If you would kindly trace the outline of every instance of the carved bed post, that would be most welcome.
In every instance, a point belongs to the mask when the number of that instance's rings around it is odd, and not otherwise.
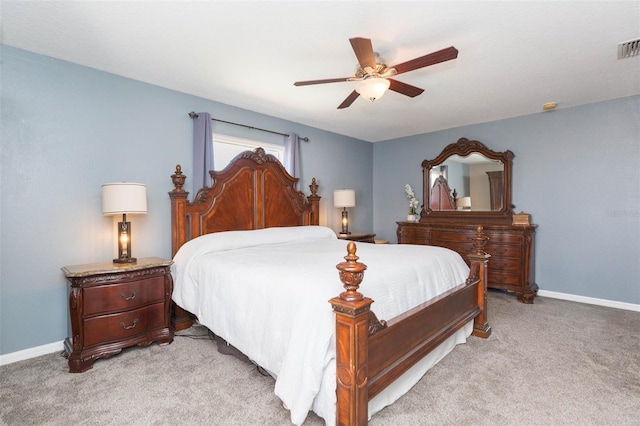
[[[184,231],[186,228],[186,204],[189,193],[182,188],[187,177],[181,173],[181,164],[177,164],[175,173],[171,176],[175,189],[169,192],[171,200],[171,213],[172,245],[172,258],[178,250],[186,241],[186,236]]]
[[[317,195],[318,185],[315,177],[312,178],[312,182],[309,186],[311,194],[307,198],[310,203],[312,207],[311,212],[311,216],[309,219],[309,225],[319,225],[319,202],[321,197]]]
[[[471,239],[473,240],[474,251],[468,255],[471,265],[471,272],[469,280],[481,279],[481,281],[478,287],[478,302],[481,312],[478,316],[474,318],[474,326],[472,334],[477,337],[488,338],[491,334],[491,326],[488,324],[486,298],[487,278],[487,268],[488,260],[491,256],[484,251],[486,243],[489,239],[484,232],[482,226],[477,226],[476,233]]]
[[[187,177],[181,173],[181,165],[177,164],[175,173],[171,177],[175,188],[169,194],[171,201],[172,258],[178,250],[186,241],[186,210],[187,198],[189,193],[182,188]],[[194,317],[189,313],[178,306],[172,300],[171,305],[172,310],[171,319],[171,325],[172,329],[177,331],[191,327]]]
[[[336,318],[336,392],[337,397],[336,416],[336,423],[340,426],[358,426],[367,424],[368,416],[368,321],[372,299],[364,297],[358,290],[367,265],[357,262],[356,249],[356,244],[352,241],[348,243],[346,261],[336,265],[345,290],[340,296],[330,299]]]

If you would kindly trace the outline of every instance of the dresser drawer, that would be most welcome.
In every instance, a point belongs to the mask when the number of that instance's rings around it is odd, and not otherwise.
[[[130,309],[146,305],[164,300],[164,276],[157,276],[136,281],[119,284],[111,284],[88,288],[84,289],[84,315],[92,315]]]
[[[506,245],[494,244],[487,244],[485,251],[489,254],[494,257],[507,257],[516,259],[520,259],[522,250],[521,246]]]
[[[84,324],[84,345],[87,346],[104,343],[113,342],[126,339],[140,333],[144,333],[157,328],[161,328],[165,326],[165,307],[164,302],[121,313],[99,316],[87,319]]]
[[[504,273],[504,271],[498,271],[488,268],[488,286],[492,287],[496,285],[505,285],[521,287],[519,274]]]
[[[488,266],[488,270],[490,274],[493,271],[497,273],[507,272],[518,273],[521,267],[521,260],[517,258],[497,257],[493,257],[489,259]]]
[[[414,244],[425,245],[429,244],[429,231],[423,228],[416,227],[410,226],[406,226],[401,229],[398,236],[400,244]]]
[[[515,244],[520,245],[524,243],[524,237],[521,233],[499,232],[490,232],[488,236],[489,236],[489,244]]]
[[[471,243],[475,232],[466,231],[462,230],[431,230],[431,237],[433,241],[446,241],[466,243]]]
[[[466,255],[473,251],[473,243],[460,243],[449,241],[433,241],[432,245],[435,246],[444,247],[452,250],[458,253],[466,260]]]

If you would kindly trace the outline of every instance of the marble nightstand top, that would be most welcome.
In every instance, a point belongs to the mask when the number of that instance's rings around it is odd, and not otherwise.
[[[136,263],[123,264],[113,263],[112,261],[88,264],[65,266],[61,268],[67,278],[77,277],[81,277],[99,274],[117,273],[121,272],[132,271],[154,267],[171,265],[174,261],[155,257],[148,258],[138,258]]]

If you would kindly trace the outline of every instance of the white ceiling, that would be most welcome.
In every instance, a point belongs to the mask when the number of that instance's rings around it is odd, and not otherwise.
[[[540,112],[545,102],[556,102],[562,108],[640,94],[640,56],[618,61],[616,44],[640,37],[640,1],[538,2],[426,1],[256,2],[236,1],[0,1],[1,43],[186,93],[372,142]],[[460,51],[457,59],[397,76],[398,80],[425,89],[424,94],[412,99],[391,91],[373,104],[359,97],[347,110],[335,109],[355,87],[355,81],[294,88],[294,81],[353,76],[357,62],[348,40],[353,37],[371,38],[374,49],[392,65],[453,45]]]

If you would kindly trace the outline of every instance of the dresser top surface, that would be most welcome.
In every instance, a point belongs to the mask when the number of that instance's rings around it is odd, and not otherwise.
[[[483,222],[479,221],[477,223],[460,221],[457,222],[453,221],[438,221],[412,222],[398,221],[397,223],[400,227],[435,228],[455,228],[473,230],[475,230],[479,224],[486,230],[498,230],[502,229],[507,230],[519,230],[534,229],[539,226],[535,224],[524,224],[502,223]]]
[[[171,265],[174,261],[151,256],[150,258],[138,258],[136,263],[122,264],[115,263],[111,261],[87,264],[65,266],[61,268],[67,278],[81,277],[100,274],[104,274],[125,272],[156,267],[162,267]]]

